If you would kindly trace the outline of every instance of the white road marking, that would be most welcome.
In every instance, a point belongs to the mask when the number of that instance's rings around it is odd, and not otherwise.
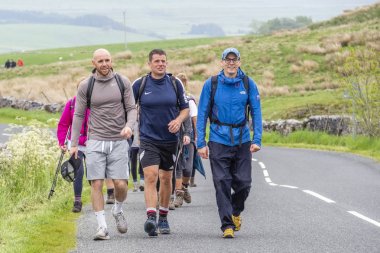
[[[281,187],[289,188],[294,189],[298,189],[298,187],[289,185],[278,185]]]
[[[253,158],[252,157],[252,161],[257,161],[257,159]]]
[[[260,162],[259,163],[260,167],[263,169],[265,169],[266,168],[264,163]]]
[[[353,211],[346,211],[349,213],[357,217],[374,225],[378,227],[380,227],[380,223],[365,216],[357,212]]]
[[[309,190],[303,190],[303,192],[304,192],[320,199],[328,203],[334,203],[336,202],[319,194]]]
[[[378,227],[380,227],[380,222],[378,222],[363,215],[355,211],[346,211],[349,213],[357,217],[374,225]],[[328,203],[336,203],[336,202],[315,192],[308,190],[301,190],[304,192]],[[278,184],[273,183],[269,177],[268,169],[267,171],[265,165],[265,164],[261,162],[259,162],[260,167],[263,169],[263,173],[265,178],[265,180],[270,186],[279,186],[277,185]],[[281,187],[283,187],[293,189],[299,189],[298,187],[289,185],[278,185]],[[252,159],[253,161],[257,161],[257,159]]]

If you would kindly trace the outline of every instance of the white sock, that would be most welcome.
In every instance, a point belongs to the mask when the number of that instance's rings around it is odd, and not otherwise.
[[[114,214],[116,214],[120,212],[123,212],[123,208],[122,210],[123,204],[125,202],[120,202],[116,200],[115,201],[115,205],[113,210]]]
[[[107,228],[107,226],[105,218],[105,214],[104,210],[100,210],[102,211],[95,212],[96,218],[97,218],[98,226],[99,227]]]
[[[144,186],[144,180],[140,180],[140,185],[143,186]]]

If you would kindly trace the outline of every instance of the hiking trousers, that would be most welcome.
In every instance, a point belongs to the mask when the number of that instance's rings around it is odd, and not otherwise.
[[[251,173],[252,169],[251,163],[252,155],[250,151],[251,142],[244,143],[240,146],[228,146],[214,142],[209,142],[208,144],[210,153],[209,158],[213,177],[213,181],[216,193],[216,198],[221,224],[221,230],[223,231],[227,228],[234,228],[234,224],[232,220],[232,214],[238,216],[244,209],[244,204],[249,194],[251,187],[252,177]],[[233,193],[230,192],[232,188]]]

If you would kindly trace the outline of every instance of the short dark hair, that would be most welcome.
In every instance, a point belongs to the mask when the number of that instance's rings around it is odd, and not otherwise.
[[[156,54],[161,55],[165,55],[166,57],[166,52],[164,50],[160,49],[152,49],[154,50],[150,51],[149,56],[149,62],[153,61],[152,60],[153,55]]]

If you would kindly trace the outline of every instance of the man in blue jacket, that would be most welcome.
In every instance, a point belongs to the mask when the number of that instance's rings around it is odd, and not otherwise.
[[[210,161],[218,208],[224,238],[234,238],[234,231],[240,230],[241,224],[241,213],[244,209],[244,204],[249,194],[252,180],[251,173],[251,163],[252,153],[261,150],[262,120],[259,92],[254,81],[244,74],[240,67],[240,52],[235,48],[227,48],[222,54],[222,69],[217,76],[209,78],[204,84],[199,101],[197,127],[198,137],[197,144],[199,156],[207,160],[210,152]],[[207,148],[205,139],[207,117],[210,119],[210,130],[208,146]],[[251,141],[248,116],[249,114],[248,105],[250,109],[254,133]]]
[[[189,107],[182,84],[178,79],[173,77],[166,72],[167,62],[166,52],[161,49],[153,49],[149,54],[149,60],[148,64],[151,70],[147,76],[137,79],[133,84],[133,89],[135,100],[139,106],[139,117],[140,145],[139,154],[141,165],[144,171],[146,212],[148,217],[144,225],[144,230],[150,236],[157,236],[157,226],[160,234],[170,234],[170,229],[167,217],[169,210],[169,202],[171,193],[172,179],[172,174],[174,166],[178,140],[178,135],[182,124],[189,114]],[[160,180],[159,199],[159,212],[158,223],[156,214],[157,194],[156,185],[158,179]]]

